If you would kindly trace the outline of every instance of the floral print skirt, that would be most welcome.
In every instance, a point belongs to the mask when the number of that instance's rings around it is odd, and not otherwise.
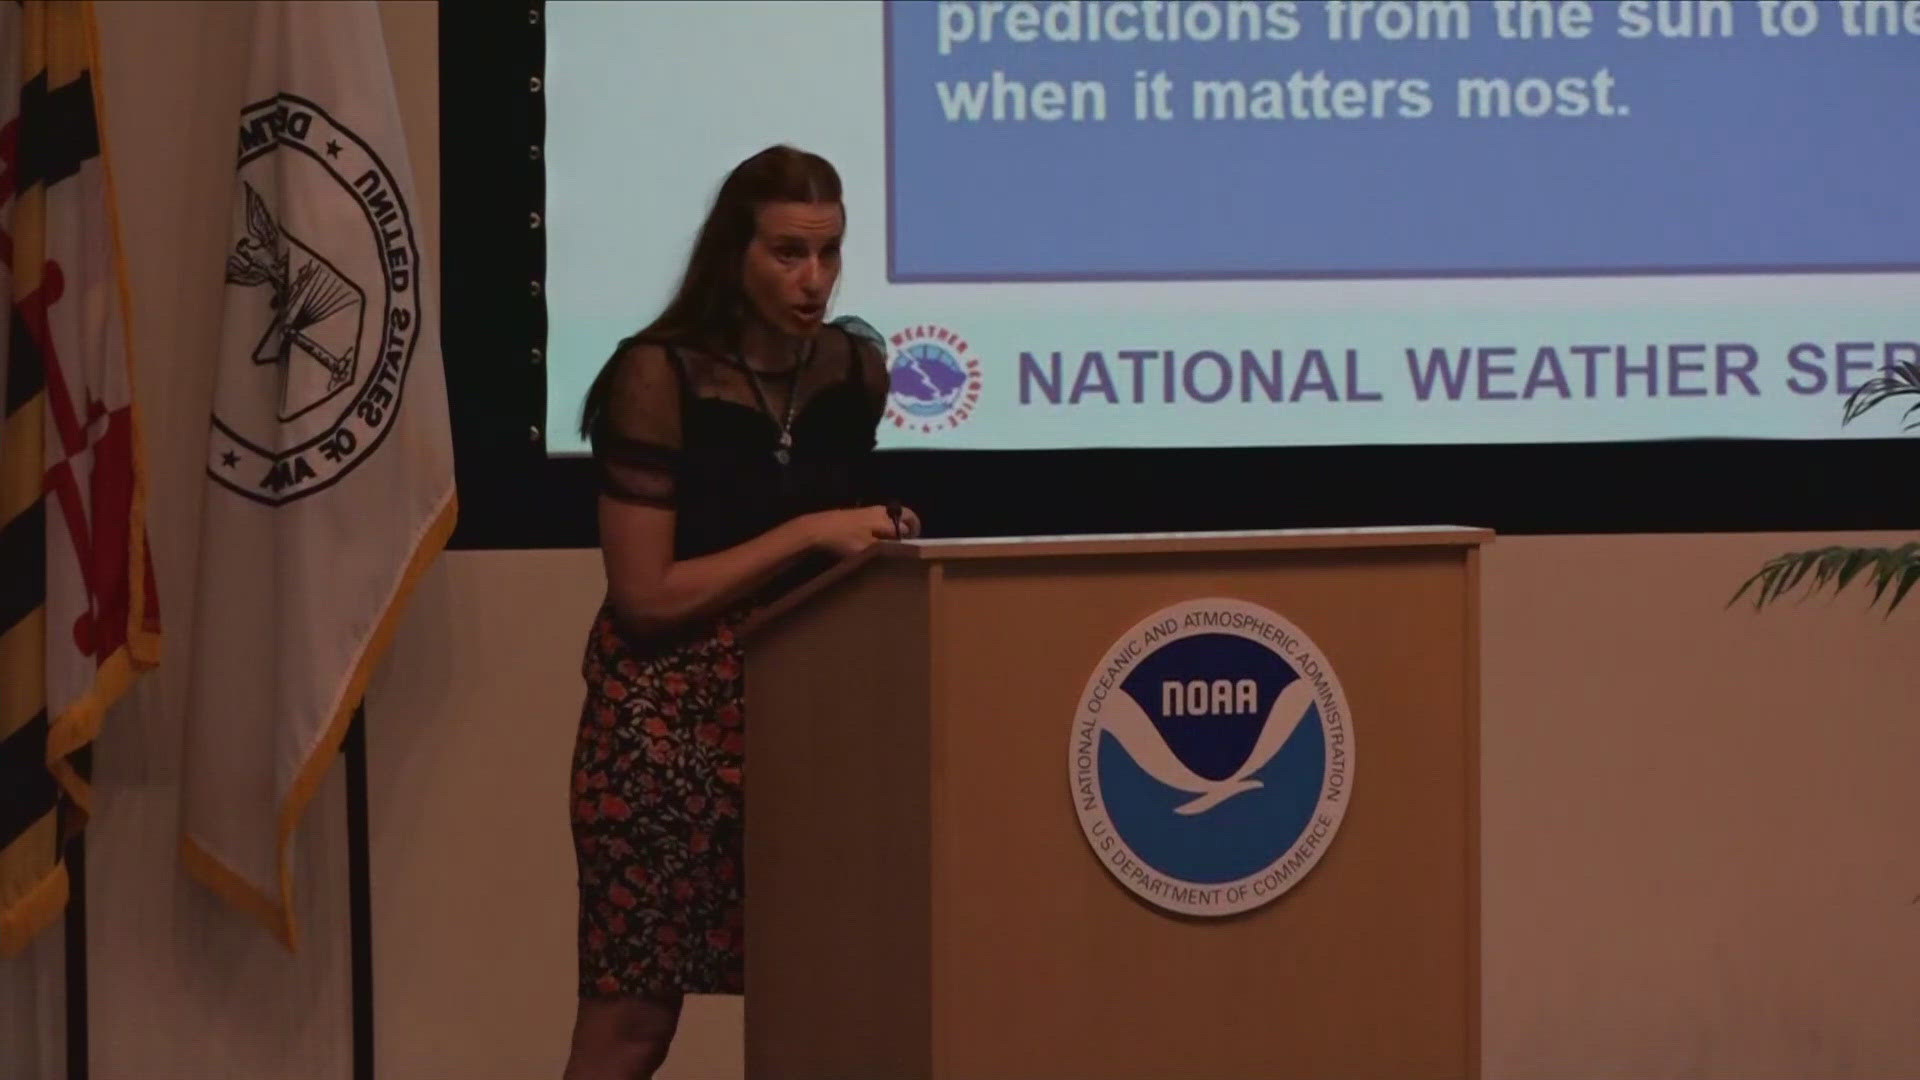
[[[732,634],[737,618],[720,619],[699,634],[654,652],[636,653],[616,627],[610,605],[603,605],[592,628],[583,666],[586,694],[573,760],[571,821],[578,871],[578,986],[582,998],[636,996],[666,1001],[684,995],[743,992],[743,656]]]

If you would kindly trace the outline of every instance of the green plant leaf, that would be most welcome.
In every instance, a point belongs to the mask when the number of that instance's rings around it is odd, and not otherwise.
[[[1837,571],[1840,561],[1840,553],[1835,549],[1828,549],[1820,554],[1816,562],[1813,584],[1808,588],[1810,593],[1817,591],[1827,585]]]
[[[1920,363],[1902,362],[1883,369],[1883,373],[1869,380],[1849,395],[1843,409],[1843,425],[1851,422],[1885,401],[1894,397],[1920,395]]]
[[[1849,548],[1835,547],[1787,553],[1766,561],[1740,585],[1726,606],[1731,606],[1751,592],[1756,611],[1802,585],[1808,586],[1803,601],[1829,588],[1839,595],[1866,570],[1864,583],[1873,587],[1869,608],[1886,599],[1889,616],[1920,580],[1920,540],[1892,548]],[[1920,361],[1905,361],[1889,365],[1847,396],[1843,408],[1843,424],[1849,423],[1887,400],[1899,397],[1920,397]],[[1899,420],[1903,431],[1920,428],[1920,400],[1904,409]]]
[[[1869,608],[1886,601],[1890,614],[1920,580],[1920,540],[1892,548],[1853,548],[1831,547],[1786,553],[1766,561],[1742,583],[1728,603],[1728,607],[1751,593],[1756,611],[1804,586],[1803,601],[1830,589],[1837,595],[1857,580],[1873,588]]]
[[[1794,569],[1805,560],[1806,553],[1797,553],[1776,567],[1773,572],[1771,587],[1768,597],[1771,602],[1784,596],[1791,582]]]
[[[1901,577],[1900,583],[1889,603],[1887,614],[1890,616],[1914,585],[1916,581],[1920,581],[1920,560],[1908,564]]]
[[[1796,560],[1796,564],[1781,591],[1783,595],[1798,586],[1807,573],[1818,563],[1823,553],[1817,552],[1809,552]]]
[[[1873,604],[1877,604],[1882,597],[1889,582],[1887,558],[1888,553],[1884,549],[1874,552],[1871,565],[1869,583],[1874,587]]]
[[[1866,563],[1871,552],[1865,549],[1853,549],[1847,552],[1844,564],[1838,575],[1834,586],[1836,591],[1843,591]]]

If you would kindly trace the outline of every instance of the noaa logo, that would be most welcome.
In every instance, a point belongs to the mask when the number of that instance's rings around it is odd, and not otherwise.
[[[929,433],[954,428],[967,419],[978,404],[982,380],[980,361],[969,354],[966,342],[951,331],[935,326],[916,326],[892,335],[889,342],[894,352],[889,367],[890,389],[886,417],[896,427]]]
[[[1167,607],[1137,624],[1108,651],[1086,684],[1068,741],[1071,791],[1086,840],[1110,872],[1143,900],[1169,910],[1200,916],[1228,916],[1271,902],[1298,884],[1323,856],[1339,827],[1351,795],[1354,743],[1346,697],[1329,661],[1298,627],[1264,607],[1232,599],[1203,599]]]
[[[243,108],[239,123],[238,193],[234,209],[234,243],[226,255],[226,336],[222,357],[246,356],[248,370],[223,372],[214,406],[207,472],[241,496],[276,506],[313,494],[335,483],[378,448],[397,412],[422,317],[417,279],[420,252],[399,186],[373,150],[314,103],[288,93]]]

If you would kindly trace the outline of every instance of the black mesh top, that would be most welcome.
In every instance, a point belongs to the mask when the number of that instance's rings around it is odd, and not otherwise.
[[[613,498],[676,511],[675,558],[682,561],[735,546],[804,513],[875,503],[865,470],[888,393],[884,339],[862,320],[838,318],[818,334],[811,354],[783,372],[750,372],[736,356],[628,339],[616,353],[608,397],[589,432],[602,492]],[[788,463],[779,461],[781,423],[791,409],[791,446]],[[818,565],[784,577],[774,590],[788,587]]]

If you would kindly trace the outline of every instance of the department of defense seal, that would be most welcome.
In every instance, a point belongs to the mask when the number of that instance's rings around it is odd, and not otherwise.
[[[379,447],[399,407],[422,317],[419,283],[420,252],[400,186],[370,147],[310,100],[283,93],[241,110],[234,237],[226,259],[226,316],[207,467],[210,476],[233,491],[267,505],[280,505],[316,493],[338,481]]]

